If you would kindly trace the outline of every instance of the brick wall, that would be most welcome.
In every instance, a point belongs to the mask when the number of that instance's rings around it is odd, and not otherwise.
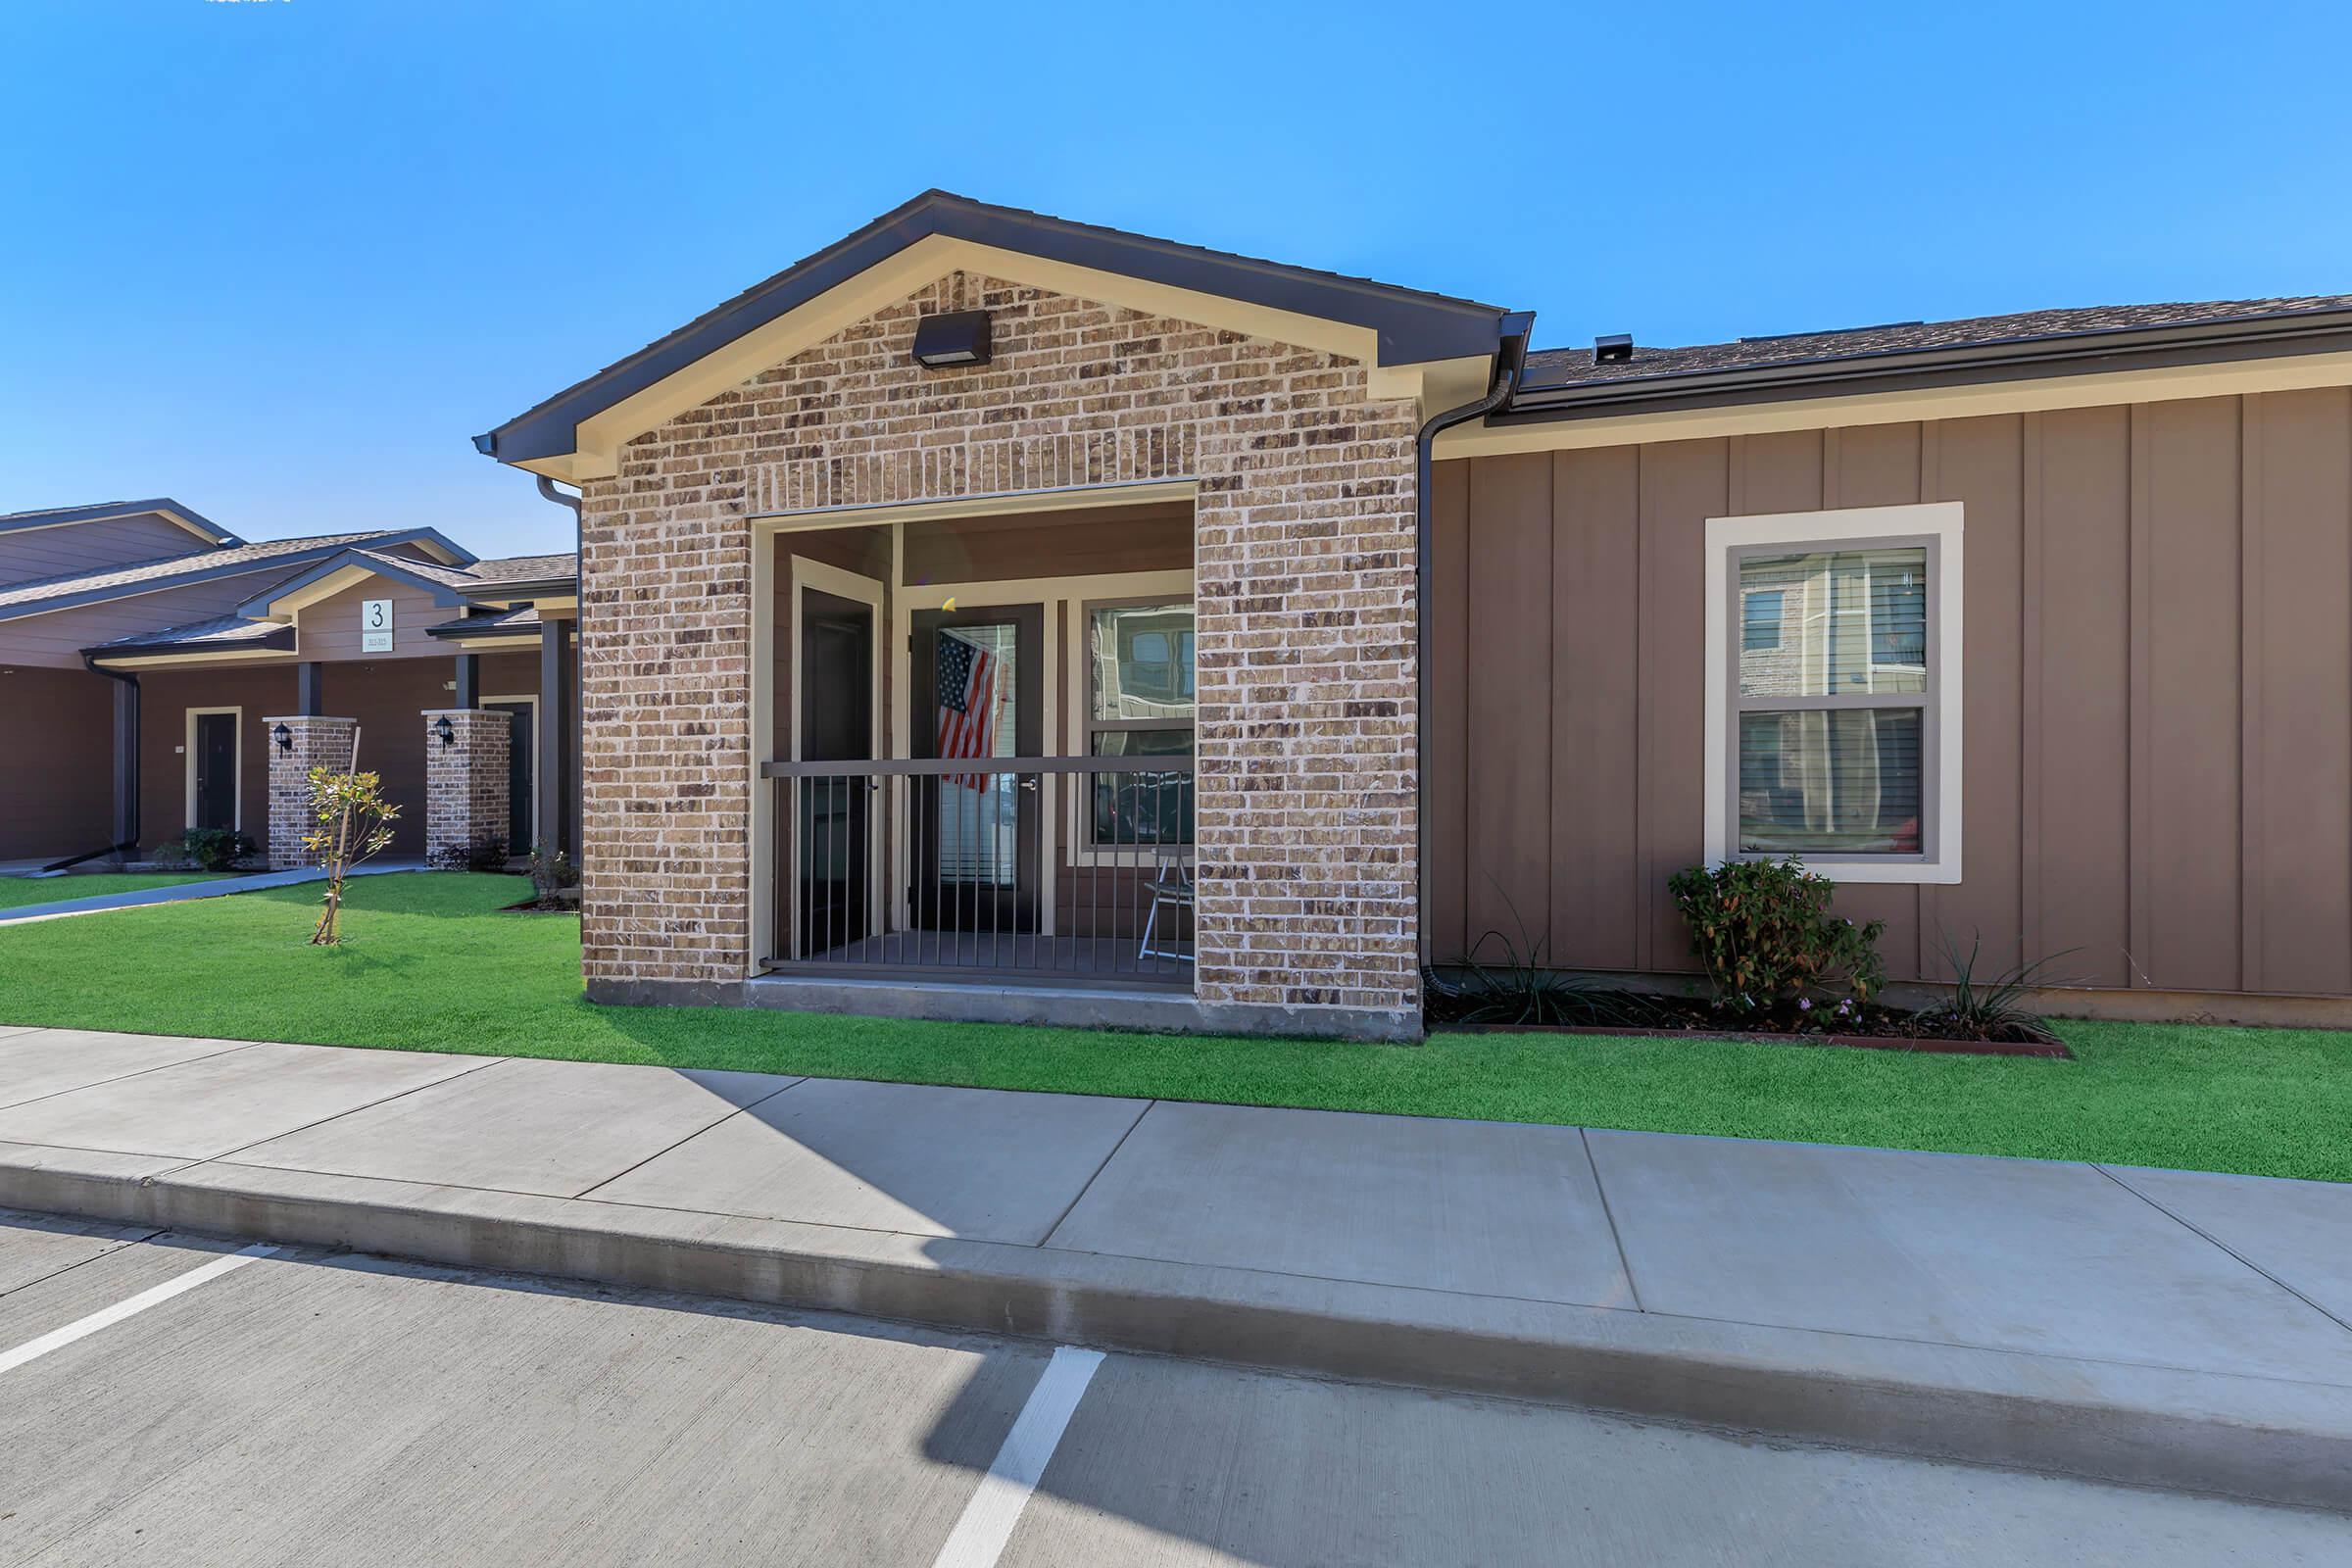
[[[1417,1009],[1414,840],[1413,404],[1370,401],[1363,368],[1336,357],[978,277],[938,283],[626,446],[617,477],[588,484],[584,507],[585,967],[592,986],[739,981],[750,962],[751,536],[746,515],[793,504],[808,473],[827,476],[826,502],[931,499],[1179,472],[1197,479],[1200,997],[1205,1002],[1284,1008]],[[918,314],[978,304],[996,311],[993,365],[924,372],[906,357]],[[1075,451],[1102,459],[1038,463],[1023,454]]]
[[[514,725],[505,711],[455,709],[426,710],[420,715],[425,729],[425,840],[428,864],[441,865],[444,858],[492,838],[504,843],[509,833],[510,752]],[[452,728],[447,745],[439,735],[439,724],[446,719]],[[526,853],[529,847],[509,846],[509,853]]]
[[[292,715],[262,718],[269,735],[270,760],[267,853],[270,868],[281,869],[316,863],[316,858],[304,849],[302,839],[316,827],[308,777],[313,766],[341,771],[349,768],[357,720],[348,717]],[[276,743],[273,729],[282,724],[289,730],[290,747],[282,750]]]

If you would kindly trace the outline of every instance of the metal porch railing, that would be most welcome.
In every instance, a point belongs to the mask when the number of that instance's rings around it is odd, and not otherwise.
[[[1194,759],[1188,756],[768,761],[760,769],[769,797],[773,920],[766,956],[774,971],[868,978],[940,978],[1191,989],[1193,967]]]

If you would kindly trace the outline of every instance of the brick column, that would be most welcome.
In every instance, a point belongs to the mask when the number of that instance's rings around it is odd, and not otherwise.
[[[428,865],[441,865],[443,855],[489,838],[505,841],[509,832],[510,755],[514,726],[508,712],[476,709],[424,710],[426,770],[426,845]],[[450,726],[449,744],[444,744],[438,728],[445,719]],[[506,846],[510,855],[527,852],[528,846]]]
[[[304,848],[301,840],[315,828],[308,775],[313,766],[342,771],[350,766],[353,741],[358,725],[356,718],[316,715],[289,715],[263,718],[270,756],[269,808],[266,849],[270,869],[288,869],[317,862]],[[290,746],[281,749],[274,732],[281,724],[288,730]]]

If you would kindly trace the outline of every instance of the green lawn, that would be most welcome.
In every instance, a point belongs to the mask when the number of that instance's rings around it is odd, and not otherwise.
[[[96,873],[35,879],[13,876],[0,877],[0,910],[64,901],[221,879],[222,873],[198,872]]]
[[[2071,1022],[2058,1026],[2081,1058],[2070,1062],[1697,1041],[1452,1035],[1406,1047],[916,1023],[716,1008],[625,1008],[589,1005],[579,992],[575,918],[495,912],[527,892],[519,878],[408,873],[354,882],[341,951],[304,945],[319,890],[297,887],[0,930],[0,1022],[663,1064],[1601,1126],[2112,1161],[2352,1181],[2352,1035],[2331,1032]]]

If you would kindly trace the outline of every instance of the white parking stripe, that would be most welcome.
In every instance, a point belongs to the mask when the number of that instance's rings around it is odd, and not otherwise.
[[[1104,1356],[1100,1352],[1064,1347],[1056,1349],[987,1473],[936,1558],[934,1568],[993,1568],[1062,1436],[1068,1422]]]
[[[220,1257],[56,1330],[0,1353],[0,1373],[5,1373],[72,1344],[262,1257],[274,1254],[276,1247],[258,1244]]]

